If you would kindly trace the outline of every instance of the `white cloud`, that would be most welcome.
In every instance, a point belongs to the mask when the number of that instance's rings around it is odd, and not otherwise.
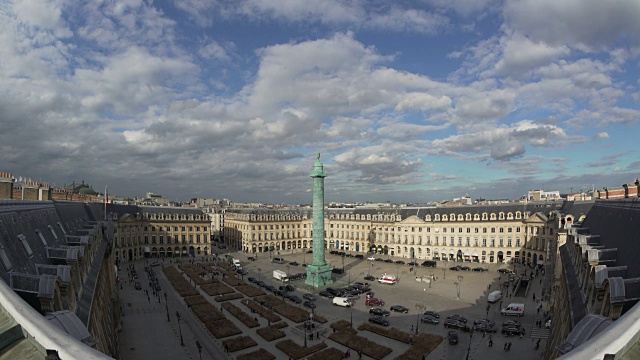
[[[596,140],[601,139],[608,139],[610,137],[608,133],[606,132],[600,132],[596,134],[595,137]]]

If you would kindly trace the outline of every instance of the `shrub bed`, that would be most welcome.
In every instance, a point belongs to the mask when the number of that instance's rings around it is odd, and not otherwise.
[[[356,351],[360,351],[364,354],[375,359],[379,360],[383,358],[387,355],[392,352],[392,349],[378,344],[363,337],[349,333],[345,331],[331,334],[328,338]]]
[[[229,352],[233,352],[248,348],[257,345],[257,344],[251,337],[247,336],[240,336],[235,338],[224,340],[223,343],[224,348],[228,350]]]
[[[442,336],[426,333],[420,333],[414,337],[413,345],[404,353],[396,357],[395,360],[421,360],[424,355],[428,356],[428,354],[434,350],[443,340]]]
[[[268,320],[273,323],[273,322],[277,322],[281,320],[279,316],[270,312],[256,301],[247,299],[244,299],[240,302],[250,309],[254,311],[264,318]]]
[[[269,352],[263,348],[260,348],[259,350],[237,356],[236,360],[274,360],[277,358]]]
[[[184,300],[186,304],[190,307],[196,305],[208,303],[208,300],[206,299],[202,296],[198,294],[199,295],[185,297]]]
[[[335,322],[329,326],[333,329],[334,333],[338,332],[342,333],[353,334],[357,334],[357,330],[351,327],[351,325],[349,321],[344,320],[340,320],[340,321]]]
[[[220,320],[226,317],[217,309],[209,303],[205,304],[201,304],[195,305],[191,307],[191,311],[196,315],[201,322],[205,323]]]
[[[231,275],[227,274],[227,275],[223,277],[222,281],[223,281],[229,285],[232,286],[246,285],[246,283],[240,279],[239,280],[235,275]]]
[[[339,360],[343,359],[345,354],[340,350],[332,347],[320,351],[308,357],[308,360]]]
[[[228,311],[245,325],[250,328],[256,327],[260,325],[258,321],[253,317],[249,315],[233,304],[231,303],[225,303],[221,306]]]
[[[269,327],[264,327],[256,330],[256,333],[266,340],[268,341],[272,341],[281,338],[285,336],[285,333],[275,326],[267,326]]]
[[[323,342],[310,346],[306,348],[297,344],[292,340],[282,340],[275,344],[277,348],[282,351],[290,357],[294,359],[298,359],[302,358],[322,349],[328,346]]]
[[[236,294],[234,291],[234,293],[223,295],[215,296],[214,299],[217,302],[221,302],[233,300],[242,298],[245,296],[237,292]]]
[[[208,284],[202,285],[201,289],[206,293],[211,296],[228,294],[230,293],[234,293],[234,290],[230,287],[224,284],[220,283],[212,283]]]
[[[178,294],[183,297],[198,295],[199,293],[180,273],[174,266],[170,266],[168,267],[164,267],[163,270],[167,278],[170,282]]]
[[[236,289],[246,295],[246,296],[253,297],[265,295],[265,292],[261,289],[251,285],[246,284],[242,284],[237,286]]]
[[[204,324],[214,337],[218,338],[222,338],[240,334],[242,333],[231,321],[225,318],[220,320],[208,322]]]
[[[358,330],[366,330],[389,338],[403,342],[409,344],[411,335],[398,329],[393,327],[391,328],[383,328],[379,326],[373,325],[369,323],[362,323],[358,328]]]

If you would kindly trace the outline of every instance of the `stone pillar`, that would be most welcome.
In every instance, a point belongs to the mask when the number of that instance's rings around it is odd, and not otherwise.
[[[314,179],[313,198],[313,223],[312,227],[313,235],[313,259],[311,264],[307,266],[307,278],[305,283],[316,287],[321,287],[333,283],[331,275],[331,266],[325,262],[324,216],[324,178],[328,175],[324,172],[322,163],[320,160],[320,154],[318,153],[316,162],[310,176]]]

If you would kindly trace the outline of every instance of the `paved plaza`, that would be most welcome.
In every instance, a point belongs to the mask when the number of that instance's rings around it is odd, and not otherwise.
[[[417,267],[412,272],[409,265],[395,264],[340,256],[326,253],[327,262],[340,269],[344,264],[345,274],[336,275],[334,287],[340,287],[350,282],[361,281],[369,273],[377,277],[384,273],[395,275],[400,279],[396,285],[370,284],[376,297],[385,301],[384,309],[397,304],[410,308],[408,315],[392,312],[388,319],[391,326],[407,332],[427,332],[445,336],[448,330],[441,324],[447,315],[456,314],[466,317],[472,325],[474,319],[487,316],[497,324],[498,334],[460,333],[460,344],[450,346],[446,340],[428,355],[428,359],[465,359],[473,359],[516,358],[523,360],[541,358],[549,331],[534,325],[542,318],[547,304],[539,302],[542,285],[542,276],[534,278],[526,296],[504,298],[503,305],[513,302],[526,304],[525,316],[518,318],[525,330],[525,337],[513,336],[507,337],[500,334],[501,322],[508,318],[499,313],[500,302],[490,304],[487,312],[487,293],[499,289],[500,284],[507,280],[507,275],[498,273],[497,268],[514,266],[491,264],[486,272],[452,271],[447,268],[457,263],[439,261],[436,269]],[[120,348],[123,359],[159,358],[168,359],[215,359],[231,358],[263,347],[280,359],[288,357],[274,346],[277,341],[268,342],[231,315],[226,317],[257,342],[257,346],[230,354],[224,353],[220,340],[213,338],[174,291],[162,272],[162,266],[177,266],[168,259],[148,259],[149,263],[159,261],[161,266],[152,267],[159,280],[162,290],[155,296],[144,268],[145,261],[134,262],[143,289],[137,290],[128,280],[127,268],[131,263],[123,263],[118,275],[124,281],[119,297],[123,312]],[[270,263],[269,254],[260,253],[256,261],[246,260],[251,254],[230,252],[232,256],[241,260],[249,276],[258,277],[272,285],[280,285],[272,276],[273,270],[280,269],[290,274],[306,272],[303,266]],[[353,321],[354,327],[368,321],[369,313],[362,297],[352,309],[333,306],[330,299],[318,297],[316,312],[329,320],[328,325],[339,320]],[[362,330],[359,334],[394,350],[384,359],[392,359],[406,351],[409,345]],[[418,315],[427,309],[441,313],[440,325],[418,323]],[[310,262],[312,254],[296,253],[282,253],[286,261]],[[292,282],[299,296],[306,292],[314,292],[301,280]],[[290,326],[286,330],[287,335],[300,344],[304,341]],[[323,337],[327,345],[346,352],[347,348]],[[432,275],[436,278],[434,282],[416,281],[416,277],[425,279]],[[520,273],[532,270],[516,264],[515,269]],[[503,351],[504,343],[512,342],[511,351]],[[196,339],[203,346],[200,354],[196,347]],[[259,318],[261,328],[267,325],[266,319]],[[215,305],[219,305],[210,296],[201,293]],[[176,310],[181,314],[180,327],[177,320]],[[488,266],[472,263],[464,263],[470,266]],[[319,340],[315,339],[308,344],[314,345]],[[541,346],[535,350],[539,338]],[[180,333],[185,344],[181,346]],[[494,346],[489,347],[490,338]],[[165,304],[165,290],[168,298]],[[378,255],[386,259],[387,255]]]

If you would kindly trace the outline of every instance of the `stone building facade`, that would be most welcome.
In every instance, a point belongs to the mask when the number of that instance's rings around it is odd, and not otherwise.
[[[108,208],[115,223],[114,254],[117,265],[122,261],[132,261],[143,258],[165,258],[195,256],[211,256],[211,219],[199,209],[161,207],[153,206],[130,206],[109,204]]]
[[[558,210],[562,209],[566,202],[546,202],[540,203],[445,207],[358,209],[325,209],[325,233],[326,249],[357,253],[372,253],[393,256],[407,259],[461,261],[483,263],[503,263],[514,262],[536,265],[544,264],[550,247],[555,245]],[[311,209],[281,210],[253,209],[228,209],[225,213],[223,236],[225,242],[235,248],[250,252],[289,252],[304,251],[312,247]]]

